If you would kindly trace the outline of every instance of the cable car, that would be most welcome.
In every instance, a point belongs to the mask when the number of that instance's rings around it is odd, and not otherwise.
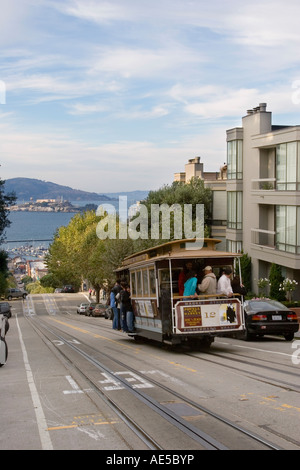
[[[239,331],[244,331],[245,325],[242,304],[243,299],[238,294],[231,297],[216,294],[212,295],[184,296],[179,290],[179,281],[187,263],[192,263],[193,267],[197,274],[197,281],[201,281],[204,267],[210,265],[217,278],[227,266],[239,274],[241,280],[239,259],[242,254],[217,251],[216,246],[222,240],[206,238],[201,241],[199,248],[195,244],[195,240],[176,240],[153,247],[127,257],[123,261],[122,266],[116,270],[118,277],[125,279],[130,284],[131,298],[135,319],[135,332],[128,334],[138,339],[142,337],[172,345],[187,343],[194,346],[210,346],[215,336],[228,335],[236,336]]]

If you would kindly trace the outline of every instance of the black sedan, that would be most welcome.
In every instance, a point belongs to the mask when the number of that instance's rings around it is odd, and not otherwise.
[[[244,338],[248,340],[257,336],[261,337],[265,335],[278,335],[283,336],[288,341],[293,340],[295,334],[299,329],[299,325],[296,314],[281,303],[275,300],[259,299],[253,299],[244,302],[245,322],[246,329]]]
[[[2,314],[8,318],[12,317],[11,316],[11,307],[9,303],[7,302],[0,302],[0,314]]]
[[[63,293],[74,293],[75,291],[74,287],[71,285],[65,285],[62,290]]]

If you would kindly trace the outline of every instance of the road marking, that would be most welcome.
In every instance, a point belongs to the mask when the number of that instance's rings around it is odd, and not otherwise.
[[[75,381],[71,376],[66,376],[66,378],[72,388],[72,390],[66,390],[62,392],[65,394],[73,394],[80,393],[78,394],[84,393],[83,390],[80,389],[78,385]]]
[[[126,381],[133,384],[131,388],[154,388],[154,386],[141,377],[134,373],[130,371],[122,371],[120,372],[114,372],[113,375],[106,373],[100,373],[106,379],[98,382],[101,384],[107,384],[103,389],[107,391],[117,390],[121,390],[126,387],[119,381],[114,377],[123,376]]]
[[[53,450],[53,447],[49,433],[48,434],[46,419],[43,411],[38,393],[33,377],[32,371],[29,362],[27,353],[23,339],[17,316],[16,315],[16,320],[23,357],[27,378],[36,417],[42,448],[44,450]]]
[[[293,354],[284,353],[275,351],[267,350],[259,348],[256,348],[248,346],[238,345],[234,345],[234,347],[246,349],[248,349],[261,352],[274,354],[287,356],[292,358]],[[233,346],[233,344],[219,341],[215,344],[224,344]]]

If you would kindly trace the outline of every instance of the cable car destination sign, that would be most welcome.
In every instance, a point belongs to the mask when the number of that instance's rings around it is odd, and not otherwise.
[[[213,330],[218,329],[239,329],[242,323],[241,312],[241,305],[239,299],[216,299],[214,300],[203,300],[179,301],[175,306],[176,333],[182,333],[194,331],[196,332]]]

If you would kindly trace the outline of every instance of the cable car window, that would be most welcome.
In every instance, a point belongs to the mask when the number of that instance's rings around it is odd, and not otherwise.
[[[145,269],[142,271],[143,287],[143,295],[145,296],[149,296],[148,276],[148,271],[149,270]]]
[[[133,272],[132,272],[130,277],[131,277],[130,287],[131,289],[131,295],[135,296],[136,294],[136,279],[135,274],[137,273]]]
[[[149,269],[149,277],[150,291],[150,295],[155,295],[156,293],[156,286],[155,277],[155,273],[154,269]]]
[[[137,288],[137,294],[138,296],[142,296],[143,295],[142,288],[142,274],[140,270],[136,272]]]
[[[170,289],[170,273],[169,269],[160,269],[159,272],[159,280],[160,288],[163,289]]]

